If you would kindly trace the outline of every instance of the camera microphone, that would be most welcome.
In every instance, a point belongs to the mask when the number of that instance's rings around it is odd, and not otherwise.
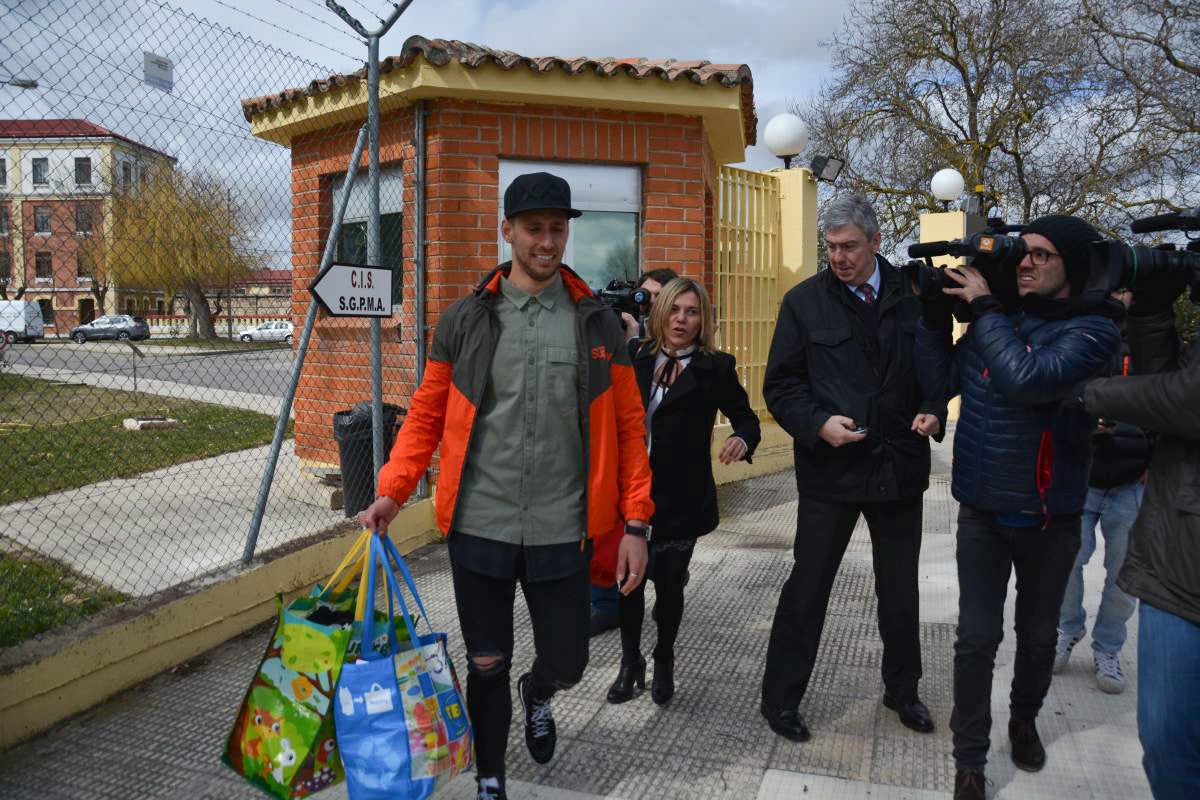
[[[943,241],[928,243],[916,244],[908,246],[908,255],[912,258],[921,258],[948,255],[952,253],[952,246],[955,242]]]
[[[1131,224],[1132,233],[1149,233],[1163,231],[1175,231],[1200,230],[1200,206],[1186,212],[1170,213],[1151,216],[1135,220]]]

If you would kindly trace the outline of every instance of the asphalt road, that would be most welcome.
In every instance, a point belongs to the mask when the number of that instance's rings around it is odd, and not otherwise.
[[[132,376],[136,367],[138,379],[169,381],[202,387],[281,397],[286,389],[293,361],[293,349],[285,346],[229,352],[210,352],[183,348],[137,345],[143,356],[139,358],[123,343],[90,342],[82,345],[57,343],[15,344],[4,354],[9,363],[81,372]],[[196,399],[203,399],[202,392]]]

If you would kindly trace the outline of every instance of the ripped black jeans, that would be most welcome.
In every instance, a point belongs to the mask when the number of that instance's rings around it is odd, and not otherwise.
[[[581,569],[564,577],[529,582],[522,569],[516,578],[496,578],[466,569],[452,560],[452,577],[462,633],[469,659],[492,656],[503,659],[494,667],[483,671],[471,660],[468,665],[467,708],[476,735],[475,750],[479,776],[503,776],[512,709],[510,668],[514,642],[513,614],[516,584],[520,582],[530,616],[534,635],[533,692],[539,698],[550,698],[557,690],[571,687],[581,679],[588,660],[590,604],[590,581],[586,560]]]

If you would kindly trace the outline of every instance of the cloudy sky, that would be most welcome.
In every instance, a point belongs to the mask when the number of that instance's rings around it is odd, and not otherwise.
[[[784,0],[504,0],[415,0],[381,43],[382,56],[394,52],[408,35],[456,39],[531,55],[592,56],[703,59],[719,63],[747,63],[753,71],[760,128],[792,98],[802,100],[817,89],[828,68],[829,51],[821,45],[842,22],[842,1]],[[318,0],[286,0],[294,9],[277,0],[182,0],[175,4],[317,62],[346,67],[347,58],[228,8],[240,8],[336,50],[358,56],[355,41],[321,23],[345,28]],[[391,5],[380,0],[344,0],[343,5],[370,29],[379,25],[369,14],[384,15]],[[772,166],[778,162],[760,147],[748,155],[753,166]]]
[[[40,84],[34,91],[0,85],[0,116],[8,118],[85,118],[176,157],[181,167],[215,175],[229,185],[234,200],[248,210],[256,228],[252,236],[271,266],[286,266],[290,247],[290,186],[287,149],[251,137],[238,101],[361,67],[366,47],[317,0],[5,0],[0,3],[0,78],[32,78]],[[380,44],[383,57],[398,51],[407,35],[457,39],[529,55],[647,57],[748,64],[752,68],[760,128],[792,100],[805,101],[828,73],[829,51],[820,45],[841,25],[844,1],[688,0],[416,0]],[[174,62],[174,90],[168,94],[142,81],[144,51],[168,57]],[[383,0],[346,0],[345,7],[371,29],[390,8]],[[746,163],[755,169],[779,165],[761,145],[749,150]]]

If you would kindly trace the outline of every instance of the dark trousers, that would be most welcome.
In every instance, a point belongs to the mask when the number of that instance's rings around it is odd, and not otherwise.
[[[513,647],[513,613],[516,583],[520,582],[531,619],[534,637],[535,657],[532,669],[534,697],[549,698],[559,689],[569,688],[580,680],[588,660],[589,612],[589,574],[586,567],[563,578],[528,582],[523,573],[514,579],[499,579],[471,571],[451,561],[456,602],[469,662],[467,685],[467,712],[476,732],[475,748],[478,773],[483,776],[503,776],[512,709],[510,669]],[[498,655],[502,660],[495,667],[480,670],[473,659]]]
[[[1009,706],[1012,718],[1034,721],[1050,686],[1057,639],[1057,623],[1065,590],[1080,544],[1080,514],[1054,517],[1046,527],[1011,528],[998,523],[993,513],[962,505],[959,511],[956,552],[960,600],[954,663],[954,705],[950,722],[953,733],[953,752],[957,767],[984,768],[990,743],[992,686],[995,655],[1003,636],[1005,596],[1011,572],[1015,569],[1017,595],[1015,613],[1016,652]]]
[[[825,502],[801,496],[799,501],[793,567],[780,595],[770,636],[762,691],[763,703],[773,709],[795,709],[804,696],[813,671],[833,582],[860,512],[867,520],[871,537],[880,634],[884,647],[881,675],[887,692],[898,697],[915,696],[922,672],[919,633],[917,572],[921,540],[922,498],[876,503],[847,503]]]
[[[666,542],[652,541],[650,545],[652,556],[650,571],[656,590],[655,615],[658,628],[657,642],[653,652],[654,661],[674,661],[674,645],[681,623],[684,607],[684,585],[695,542],[694,538],[683,543],[675,541]],[[621,596],[618,604],[622,647],[622,663],[633,666],[641,662],[640,645],[644,616],[645,580],[627,596]]]

